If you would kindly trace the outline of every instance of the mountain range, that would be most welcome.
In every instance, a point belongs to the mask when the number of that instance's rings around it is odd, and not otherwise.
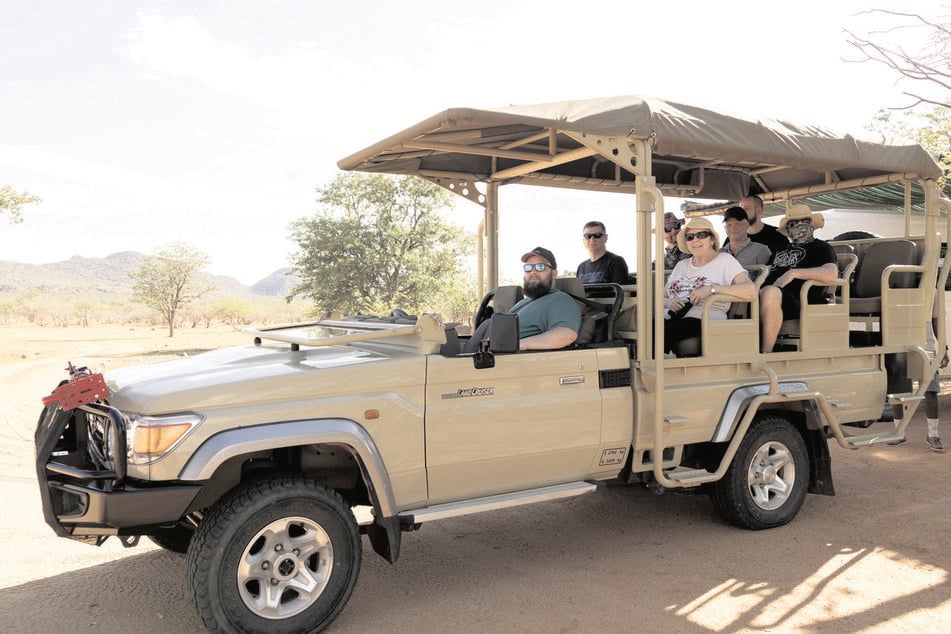
[[[136,252],[127,251],[115,253],[104,258],[86,258],[78,256],[59,262],[44,264],[34,264],[0,261],[0,296],[37,290],[41,292],[62,295],[79,295],[104,296],[131,295],[133,284],[130,273],[140,268],[145,256]],[[296,280],[289,276],[290,268],[281,268],[249,287],[230,277],[200,273],[200,280],[213,287],[212,296],[252,297],[286,297]]]

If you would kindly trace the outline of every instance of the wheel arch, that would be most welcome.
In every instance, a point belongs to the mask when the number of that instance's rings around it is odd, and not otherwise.
[[[389,561],[394,562],[398,558],[401,538],[397,508],[391,483],[380,452],[370,435],[362,426],[352,420],[339,418],[324,418],[271,423],[226,430],[210,437],[194,452],[179,473],[179,479],[188,482],[196,481],[217,484],[206,488],[196,501],[199,507],[212,503],[227,491],[242,481],[243,466],[255,457],[272,455],[275,451],[317,447],[332,448],[345,452],[359,470],[359,480],[365,488],[370,503],[374,509],[374,522],[365,528],[375,551]]]
[[[734,434],[741,420],[751,407],[756,408],[754,421],[773,415],[783,417],[791,423],[804,439],[809,453],[810,474],[808,492],[823,495],[835,495],[831,466],[831,455],[828,448],[827,438],[821,412],[815,398],[806,395],[798,399],[762,400],[757,398],[769,392],[769,383],[761,383],[737,388],[729,397],[714,432],[712,440],[716,443],[727,443]],[[813,390],[806,381],[782,381],[778,383],[780,393],[792,394],[797,392],[808,394]]]

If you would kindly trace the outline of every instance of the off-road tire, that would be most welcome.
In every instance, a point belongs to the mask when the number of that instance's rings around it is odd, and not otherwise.
[[[186,590],[202,623],[210,632],[246,632],[291,633],[320,631],[330,624],[347,602],[358,577],[362,554],[362,546],[354,515],[338,494],[310,479],[296,477],[265,480],[243,485],[220,500],[203,518],[188,549]],[[274,601],[267,603],[269,594]]]
[[[722,479],[714,484],[711,494],[715,507],[728,522],[740,527],[757,530],[781,526],[791,521],[801,508],[807,492],[809,475],[808,452],[804,439],[789,421],[779,416],[771,415],[753,423],[742,441],[730,466]]]

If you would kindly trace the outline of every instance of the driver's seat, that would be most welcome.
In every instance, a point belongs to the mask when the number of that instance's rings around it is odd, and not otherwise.
[[[522,287],[517,285],[504,285],[489,291],[482,300],[476,312],[476,327],[472,335],[465,343],[462,348],[462,353],[472,353],[478,350],[480,341],[485,337],[490,321],[491,316],[496,313],[508,312],[515,304],[523,298]]]

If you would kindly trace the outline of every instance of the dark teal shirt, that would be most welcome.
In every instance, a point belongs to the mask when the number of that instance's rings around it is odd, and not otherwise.
[[[553,290],[543,296],[533,300],[526,298],[518,302],[509,312],[519,314],[519,337],[523,338],[543,333],[557,327],[566,327],[578,332],[581,322],[581,312],[577,302],[570,295],[558,290]]]

